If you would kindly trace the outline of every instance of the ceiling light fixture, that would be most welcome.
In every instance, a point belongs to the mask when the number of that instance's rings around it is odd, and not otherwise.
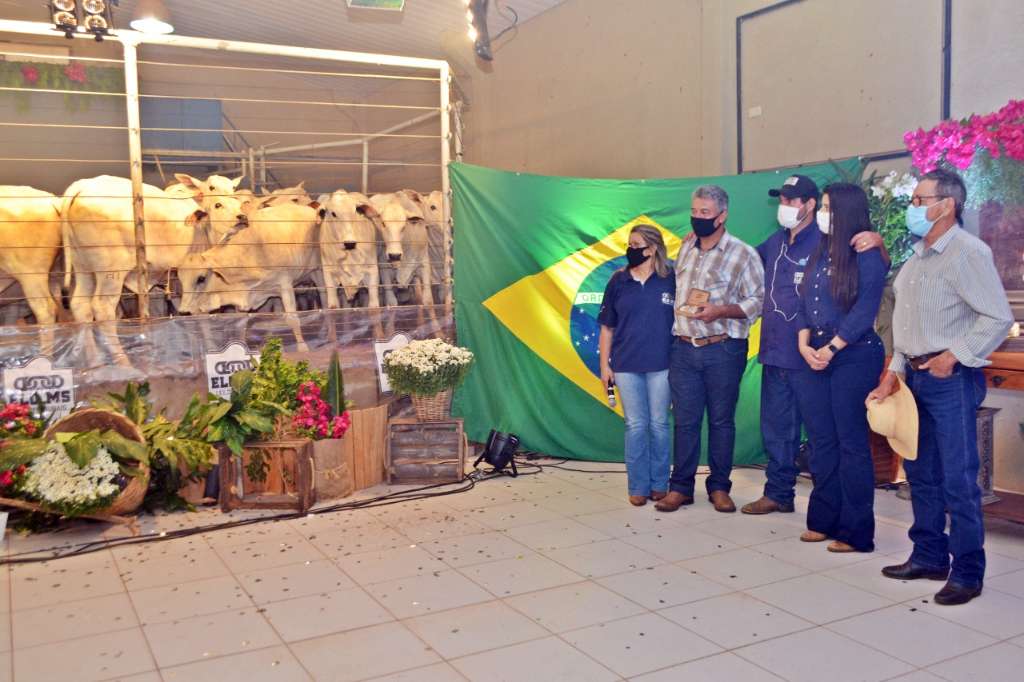
[[[133,13],[130,25],[133,29],[143,33],[160,34],[168,34],[174,32],[174,27],[171,21],[170,12],[161,0],[140,0]]]

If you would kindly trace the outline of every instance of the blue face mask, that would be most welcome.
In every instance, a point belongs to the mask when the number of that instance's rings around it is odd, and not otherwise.
[[[930,232],[936,221],[928,219],[926,215],[929,207],[924,205],[918,206],[909,205],[906,210],[906,225],[911,234],[922,239]]]

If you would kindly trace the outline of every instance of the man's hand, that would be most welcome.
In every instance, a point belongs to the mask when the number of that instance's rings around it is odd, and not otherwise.
[[[863,231],[855,235],[850,242],[850,246],[854,248],[856,252],[861,253],[878,248],[884,248],[884,239],[880,233],[871,231]]]
[[[897,373],[886,370],[882,376],[879,384],[868,396],[865,402],[866,405],[873,401],[881,401],[900,390]]]
[[[601,380],[603,385],[607,387],[614,383],[615,379],[615,375],[613,371],[607,366],[601,366]]]
[[[920,366],[920,369],[927,369],[933,377],[943,379],[951,376],[958,361],[954,354],[947,350]]]
[[[723,306],[712,304],[706,304],[698,308],[697,312],[691,318],[707,323],[713,322],[723,317],[725,312],[725,307]]]

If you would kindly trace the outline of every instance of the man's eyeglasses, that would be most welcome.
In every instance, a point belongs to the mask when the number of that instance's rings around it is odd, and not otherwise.
[[[916,207],[920,207],[925,199],[943,199],[948,198],[948,195],[914,195],[911,199],[911,204]]]

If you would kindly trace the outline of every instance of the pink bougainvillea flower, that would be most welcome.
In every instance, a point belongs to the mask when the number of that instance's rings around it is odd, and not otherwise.
[[[40,75],[38,70],[36,67],[29,65],[23,65],[21,68],[22,77],[24,82],[29,85],[34,85],[38,82]]]
[[[65,67],[64,72],[69,80],[82,84],[86,83],[87,79],[87,74],[86,67],[80,62],[74,62]]]

